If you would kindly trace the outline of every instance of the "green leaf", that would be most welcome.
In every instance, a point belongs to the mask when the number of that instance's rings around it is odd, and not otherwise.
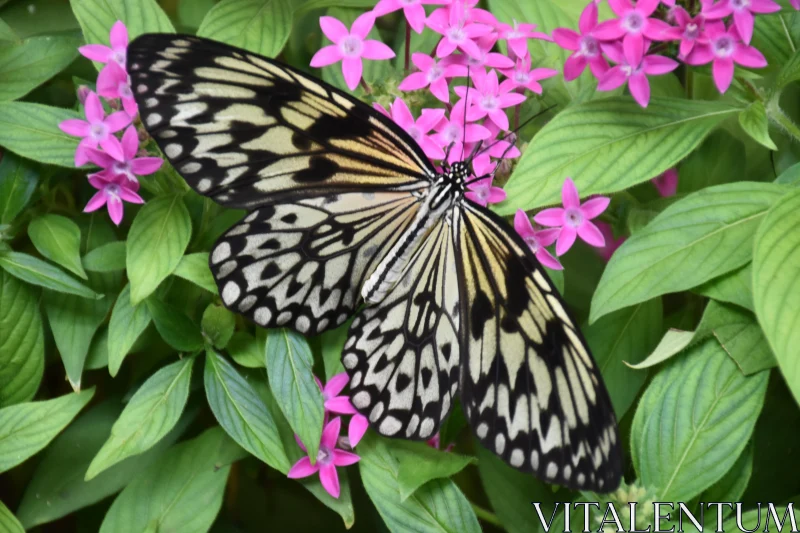
[[[222,0],[207,13],[196,35],[215,40],[272,58],[278,55],[287,41],[292,27],[292,2],[288,0]]]
[[[784,187],[766,183],[738,182],[708,188],[686,196],[668,207],[640,232],[632,236],[615,252],[604,271],[591,303],[590,323],[612,311],[668,293],[689,289],[735,269],[750,261],[752,254],[751,244],[755,230],[769,208],[785,191]]]
[[[509,216],[519,208],[531,209],[559,202],[564,179],[569,176],[574,179],[582,196],[619,191],[648,180],[673,166],[693,150],[712,129],[725,119],[738,113],[740,109],[723,103],[663,98],[653,98],[646,110],[630,99],[620,97],[588,102],[568,108],[560,113],[539,132],[529,144],[505,188],[510,200],[499,205],[498,213]]]
[[[751,311],[754,310],[752,290],[752,265],[749,263],[740,268],[711,280],[701,285],[695,289],[695,292],[719,301],[729,302],[740,306]]]
[[[424,485],[406,500],[402,502],[399,481],[399,463],[392,455],[387,440],[368,432],[358,445],[360,458],[359,468],[365,489],[390,531],[438,532],[461,533],[482,531],[468,500],[454,483],[449,479],[435,479]]]
[[[312,373],[313,357],[307,340],[301,335],[289,329],[272,330],[267,338],[265,350],[265,360],[270,387],[277,403],[293,430],[308,449],[308,455],[314,460],[317,456],[323,422],[323,402],[321,393]]]
[[[0,267],[13,276],[28,283],[66,294],[71,294],[90,299],[97,299],[103,296],[96,293],[55,266],[33,256],[13,251],[4,253],[0,252]]]
[[[203,333],[217,349],[221,349],[225,348],[233,335],[236,323],[235,315],[230,311],[223,307],[211,303],[205,310],[202,318],[201,327]]]
[[[217,420],[223,428],[238,444],[265,463],[285,474],[289,471],[290,465],[283,448],[277,426],[269,411],[250,384],[241,376],[231,364],[212,350],[207,350],[204,377],[206,394],[210,406]]]
[[[184,312],[165,302],[160,301],[152,296],[145,301],[156,328],[163,339],[176,350],[184,352],[194,352],[203,349],[203,338],[199,327]]]
[[[714,339],[708,339],[689,350],[686,356],[672,361],[670,365],[657,374],[645,392],[635,414],[631,432],[631,446],[633,462],[643,486],[654,487],[661,501],[686,501],[696,496],[719,480],[733,465],[747,443],[763,403],[769,373],[765,371],[749,377],[743,376],[731,359]]]
[[[81,44],[80,39],[73,35],[63,34],[31,37],[18,42],[6,43],[0,43],[0,101],[8,101],[15,100],[23,96],[55,75],[68,66],[78,55],[77,47]]]
[[[739,115],[739,122],[743,130],[753,139],[765,147],[771,150],[777,150],[778,148],[769,136],[769,123],[764,105],[761,101],[755,101]]]
[[[19,37],[9,25],[4,21],[0,18],[0,41],[5,41],[16,42],[21,41]],[[1,4],[5,2],[0,2]]]
[[[87,470],[85,480],[90,480],[110,467],[131,456],[140,454],[152,448],[173,428],[180,418],[187,401],[194,358],[188,357],[164,367],[149,377],[135,393],[111,429],[111,435],[93,459]]]
[[[800,220],[800,189],[787,194],[772,207],[759,228],[756,238],[753,263],[753,290],[756,315],[775,356],[781,371],[796,400],[800,403],[800,361],[797,356],[797,347],[800,343],[800,301],[796,296],[800,288],[800,234],[797,230]]]
[[[52,214],[46,214],[33,219],[28,226],[28,234],[35,247],[43,256],[82,278],[87,280],[87,276],[82,266],[79,251],[81,238],[79,227],[71,220],[63,216]]]
[[[67,109],[26,102],[2,102],[0,106],[0,145],[19,155],[38,162],[70,168],[74,168],[74,156],[80,138],[70,136],[60,130],[57,125],[67,119],[81,118],[77,112]]]
[[[295,4],[295,11],[294,13],[296,18],[306,14],[310,11],[332,7],[349,7],[354,8],[369,9],[373,8],[375,4],[374,0],[308,0],[301,4],[299,3]]]
[[[24,529],[22,525],[9,509],[0,500],[0,532],[5,533],[24,533]]]
[[[701,494],[700,501],[707,502],[735,502],[740,501],[751,477],[753,468],[754,448],[751,441],[741,454],[729,471],[716,483],[707,489]]]
[[[179,531],[183,533],[204,533],[209,530],[220,509],[231,463],[242,457],[242,450],[219,428],[211,428],[195,439],[174,446],[125,488],[110,507],[100,529],[100,533],[153,533],[157,531]]]
[[[10,224],[27,204],[38,184],[39,173],[35,170],[23,159],[12,153],[5,153],[0,161],[0,224]]]
[[[344,367],[341,361],[344,345],[347,339],[351,322],[349,320],[337,328],[328,331],[320,335],[319,339],[325,372],[325,378],[326,382],[333,376],[345,371]]]
[[[666,332],[657,346],[644,360],[639,363],[631,364],[626,363],[631,368],[637,370],[646,369],[661,363],[679,353],[689,346],[695,338],[695,331],[684,331],[672,328]]]
[[[90,345],[85,361],[84,370],[92,370],[104,368],[108,367],[108,326],[102,326],[94,336]]]
[[[156,198],[147,203],[137,215],[133,222],[128,236],[126,264],[131,287],[131,301],[134,306],[152,294],[162,281],[173,272],[181,260],[191,237],[191,219],[180,194],[173,194]]]
[[[18,404],[0,409],[0,473],[7,471],[40,451],[65,427],[89,401],[95,393],[92,387],[79,393],[68,394],[51,400]]]
[[[152,320],[152,316],[146,304],[142,303],[135,305],[131,303],[129,283],[123,289],[117,299],[110,318],[108,340],[108,360],[109,372],[112,377],[116,375],[125,357]]]
[[[397,461],[398,469],[397,481],[402,503],[418,489],[433,479],[449,478],[464,469],[467,465],[477,462],[475,458],[434,449],[423,442],[412,442],[399,440],[391,440],[387,447],[391,455]]]
[[[208,291],[213,294],[218,294],[218,289],[214,277],[210,270],[208,260],[209,254],[205,252],[184,255],[181,259],[173,274],[189,281]]]
[[[776,361],[763,334],[753,314],[736,306],[712,301],[708,305],[698,328],[697,337],[713,335],[725,351],[737,365],[742,373],[747,376],[776,366]]]
[[[215,4],[215,0],[185,0],[178,3],[178,18],[181,25],[196,30],[201,24],[205,16],[208,12]]]
[[[85,255],[82,260],[82,264],[85,270],[96,272],[113,272],[126,270],[126,241],[113,241],[97,247]]]
[[[774,183],[790,185],[797,186],[800,181],[800,163],[796,163],[784,171],[775,179]]]
[[[0,335],[0,407],[30,400],[36,392],[42,379],[45,354],[42,321],[38,305],[38,299],[30,287],[22,283],[0,269]]]
[[[709,134],[699,146],[680,163],[677,194],[687,194],[716,185],[742,180],[746,163],[746,151],[744,143],[723,129],[718,129]],[[662,204],[660,211],[666,206],[662,202],[669,202],[671,198],[661,198],[655,201]]]
[[[623,361],[637,363],[658,344],[662,325],[662,305],[660,297],[617,311],[602,318],[583,331],[608,390],[618,420],[622,418],[633,403],[646,379],[648,373],[631,369]]]
[[[227,346],[227,352],[239,366],[250,368],[265,368],[264,347],[264,343],[259,341],[253,336],[247,332],[239,331],[234,334]]]
[[[782,89],[792,82],[800,80],[800,51],[795,51],[795,52],[788,61],[784,64],[779,73],[777,79],[777,88]]]

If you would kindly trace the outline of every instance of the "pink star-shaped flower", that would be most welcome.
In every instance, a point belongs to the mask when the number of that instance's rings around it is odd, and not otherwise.
[[[352,415],[348,428],[348,438],[351,447],[355,447],[361,439],[368,428],[368,421],[366,417],[358,413],[352,404],[348,396],[340,394],[350,379],[345,371],[331,377],[323,387],[321,380],[315,377],[316,382],[321,391],[323,398],[326,420],[329,413]]]
[[[112,27],[109,35],[111,47],[98,44],[90,44],[79,47],[79,52],[88,59],[102,63],[106,63],[112,61],[120,66],[124,69],[126,65],[126,59],[128,40],[128,32],[124,23],[118,20]]]
[[[437,133],[431,137],[446,151],[449,146],[451,154],[460,154],[464,149],[461,143],[475,143],[489,138],[491,134],[487,128],[479,124],[465,123],[465,109],[466,103],[463,98],[455,104],[450,112],[448,117],[443,118],[435,127]]]
[[[485,127],[489,131],[490,135],[487,139],[483,141],[483,147],[479,153],[486,153],[495,158],[511,159],[519,157],[521,154],[515,144],[516,138],[516,134],[507,132],[500,129],[497,125],[490,121],[486,121]],[[468,144],[466,151],[471,154],[472,147]]]
[[[475,56],[471,56],[460,54],[449,56],[455,63],[467,66],[470,73],[474,72],[479,69],[484,71],[486,67],[495,68],[508,68],[512,67],[514,63],[508,56],[492,51],[497,40],[496,35],[490,34],[475,40],[479,50],[479,54]]]
[[[449,103],[450,97],[448,82],[448,78],[467,76],[467,68],[455,62],[453,56],[449,56],[443,59],[439,60],[420,52],[414,52],[411,59],[414,64],[420,71],[412,73],[403,80],[398,87],[402,91],[418,90],[429,86],[432,94],[442,102]]]
[[[678,179],[679,177],[677,169],[671,168],[660,175],[650,180],[651,182],[657,190],[660,196],[665,197],[673,196],[677,193]]]
[[[374,25],[375,16],[372,12],[367,12],[358,17],[353,23],[350,30],[340,21],[334,17],[326,16],[320,17],[320,26],[326,37],[335,44],[326,46],[315,53],[310,62],[310,66],[318,68],[342,61],[342,70],[346,84],[350,90],[354,90],[361,79],[363,70],[363,64],[362,59],[381,60],[395,57],[395,53],[386,45],[380,41],[365,39]]]
[[[97,174],[88,175],[88,180],[91,185],[98,190],[84,208],[84,212],[92,212],[97,210],[106,205],[111,219],[115,225],[119,225],[123,217],[123,200],[132,203],[142,204],[145,201],[138,195],[134,189],[130,188],[126,178],[120,177],[109,179]]]
[[[781,6],[772,0],[723,0],[713,5],[704,6],[703,15],[709,20],[719,20],[733,14],[733,20],[739,35],[745,44],[749,44],[752,38],[754,25],[754,14],[760,14],[773,13],[780,10]]]
[[[650,87],[647,75],[662,75],[672,71],[679,66],[679,63],[669,58],[658,55],[644,55],[644,49],[637,49],[633,46],[626,47],[617,43],[603,46],[604,51],[609,58],[618,64],[610,69],[599,79],[597,89],[601,91],[609,91],[617,88],[627,83],[632,96],[642,107],[647,107],[650,97]]]
[[[516,88],[523,87],[537,94],[542,94],[543,90],[539,80],[546,79],[557,75],[558,71],[547,68],[539,68],[531,69],[531,56],[527,54],[524,58],[518,56],[515,67],[512,69],[499,70],[503,75],[507,77],[509,82]]]
[[[415,120],[405,102],[400,98],[396,98],[390,109],[392,120],[410,135],[419,145],[428,157],[432,159],[440,159],[444,158],[444,153],[441,147],[431,139],[429,133],[444,117],[445,113],[445,109],[423,109],[419,118]]]
[[[475,157],[472,162],[473,174],[468,180],[467,188],[469,192],[466,192],[464,196],[468,199],[477,204],[485,207],[489,204],[499,203],[506,199],[506,193],[502,188],[493,186],[493,175],[496,165],[492,163],[488,154],[483,154]]]
[[[608,206],[610,202],[610,198],[599,196],[592,198],[581,204],[577,189],[571,178],[566,178],[562,188],[562,200],[563,208],[551,208],[541,211],[534,217],[534,221],[541,225],[549,227],[561,227],[556,244],[556,254],[560,256],[567,252],[573,245],[577,236],[592,246],[601,247],[606,243],[600,230],[590,221],[600,215]]]
[[[596,38],[602,41],[613,41],[623,38],[623,47],[634,49],[643,48],[645,39],[656,40],[663,40],[663,32],[669,29],[669,25],[662,21],[654,18],[650,18],[658,6],[660,0],[637,0],[635,5],[629,0],[609,0],[610,7],[619,18],[606,21],[601,23],[594,29],[593,34]]]
[[[431,14],[425,23],[434,31],[444,36],[439,42],[436,49],[436,55],[440,58],[450,55],[458,48],[469,56],[476,57],[480,55],[480,50],[475,40],[492,32],[492,27],[488,25],[469,21],[466,16],[464,7],[461,3],[456,1],[445,8],[438,9]]]
[[[567,28],[558,28],[553,31],[553,39],[561,48],[574,51],[565,62],[564,69],[564,79],[570,81],[578,77],[588,65],[593,75],[598,78],[608,70],[609,66],[602,54],[601,46],[593,33],[598,23],[598,10],[597,5],[593,0],[584,9],[579,20],[579,33]]]
[[[373,14],[377,17],[402,9],[405,17],[409,25],[416,33],[420,34],[424,28],[426,16],[424,5],[443,4],[445,0],[380,0],[373,9]]]
[[[545,33],[534,31],[537,25],[526,23],[518,23],[515,19],[511,24],[501,23],[497,25],[498,34],[498,38],[507,42],[509,48],[517,58],[528,56],[528,39],[538,39],[548,41],[554,40]]]
[[[101,71],[97,79],[97,91],[99,95],[108,98],[120,98],[124,111],[134,118],[138,112],[138,107],[133,96],[130,78],[126,71],[115,62],[109,62]]]
[[[713,62],[712,73],[716,86],[721,93],[725,93],[730,86],[734,75],[735,63],[749,68],[761,68],[767,65],[765,57],[757,49],[742,42],[735,27],[726,28],[722,22],[707,23],[706,32],[710,42],[706,45],[696,46],[693,50],[685,59],[686,63],[692,65],[701,65]]]
[[[136,192],[140,186],[136,176],[153,174],[163,165],[163,159],[156,157],[136,157],[139,147],[138,134],[134,126],[129,126],[124,133],[121,141],[123,156],[121,161],[113,158],[105,152],[92,148],[86,149],[89,160],[104,169],[94,175],[110,181],[120,177],[125,178],[120,182],[130,189]]]
[[[525,96],[514,91],[511,84],[500,85],[498,79],[496,71],[492,70],[487,74],[479,70],[471,75],[475,87],[468,90],[468,86],[459,86],[454,89],[457,95],[468,101],[467,119],[472,122],[487,116],[502,130],[507,130],[509,126],[509,121],[504,109],[521,103],[525,100]]]
[[[69,119],[59,123],[59,128],[66,133],[73,136],[82,137],[75,154],[75,165],[80,166],[88,162],[87,148],[95,148],[99,145],[112,157],[120,162],[124,156],[120,141],[113,134],[127,126],[131,121],[131,117],[124,111],[115,112],[106,117],[103,107],[97,94],[91,91],[86,98],[84,109],[86,120],[76,119]]]
[[[695,44],[708,44],[708,39],[705,33],[705,18],[701,13],[693,18],[681,6],[676,6],[671,11],[672,16],[678,26],[664,31],[663,38],[667,40],[676,40],[680,41],[678,58],[685,58],[694,48]]]
[[[559,229],[555,228],[548,229],[536,230],[531,223],[530,219],[524,210],[518,209],[514,218],[514,228],[530,248],[537,260],[545,267],[555,270],[563,270],[563,266],[560,263],[546,248],[554,243],[559,235]]]

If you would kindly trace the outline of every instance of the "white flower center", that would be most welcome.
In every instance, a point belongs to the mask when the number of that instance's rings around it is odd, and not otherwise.
[[[583,223],[584,219],[582,213],[578,209],[570,208],[565,210],[565,220],[566,224],[574,228],[579,227]]]
[[[120,186],[115,183],[110,183],[105,188],[105,194],[110,197],[114,199],[118,199],[120,192]]]
[[[400,4],[404,6],[413,5],[417,4],[419,0],[400,0]]]
[[[90,130],[90,136],[97,140],[104,139],[108,135],[107,126],[103,123],[96,123],[91,125]]]
[[[623,17],[622,21],[622,25],[625,30],[630,33],[637,33],[641,31],[645,23],[645,17],[642,16],[642,14],[636,11],[631,11]]]
[[[118,64],[124,68],[126,64],[126,52],[124,48],[120,50],[114,50],[111,55],[110,59]]]
[[[347,57],[360,57],[363,49],[363,42],[358,36],[349,35],[340,41],[340,49],[343,55]]]
[[[133,97],[129,82],[126,81],[119,84],[118,88],[118,92],[122,98],[131,98]]]
[[[461,128],[457,125],[453,124],[449,124],[443,131],[444,136],[448,142],[447,144],[460,141],[461,139]]]
[[[489,187],[485,186],[481,186],[475,190],[474,191],[480,200],[485,201],[487,201],[489,196]]]
[[[406,131],[415,141],[419,141],[421,139],[422,135],[421,131],[419,129],[416,125],[413,125],[406,130]]]
[[[733,9],[738,11],[743,10],[747,10],[750,6],[750,0],[730,0],[730,5]]]
[[[724,35],[714,41],[712,47],[715,55],[720,58],[725,58],[730,57],[734,53],[735,47],[735,43],[733,39],[728,35]]]
[[[320,445],[317,457],[317,462],[321,465],[327,465],[333,462],[333,452],[328,447]]]
[[[130,163],[125,162],[115,162],[112,167],[113,172],[117,174],[124,174],[126,175],[131,173]]]
[[[524,36],[524,34],[520,31],[515,28],[506,32],[506,39],[509,40],[517,39],[525,37]]]
[[[690,22],[686,26],[684,33],[684,37],[689,40],[693,40],[697,38],[699,28],[697,24]]]
[[[530,74],[524,71],[516,70],[514,74],[514,81],[521,85],[526,85],[530,80]]]
[[[449,40],[455,43],[461,43],[465,41],[467,36],[461,25],[452,27],[447,30],[447,36]]]
[[[534,254],[538,252],[540,248],[540,244],[536,238],[535,236],[529,236],[524,239],[526,243]]]
[[[487,111],[493,111],[499,108],[499,103],[497,99],[494,95],[486,95],[481,98],[480,103],[481,108]]]
[[[585,57],[589,58],[593,58],[599,56],[599,48],[597,40],[593,37],[588,35],[582,37],[579,44],[579,54]]]
[[[426,79],[431,83],[441,78],[444,74],[444,69],[440,66],[438,64],[434,64],[426,73]]]

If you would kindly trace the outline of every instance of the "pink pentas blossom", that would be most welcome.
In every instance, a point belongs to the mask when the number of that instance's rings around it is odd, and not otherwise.
[[[555,242],[559,235],[559,229],[555,228],[537,230],[533,226],[526,212],[522,209],[518,209],[515,215],[514,222],[514,227],[516,231],[529,247],[538,261],[544,266],[554,270],[561,270],[564,268],[557,259],[548,251],[546,247],[551,245]]]
[[[336,467],[352,465],[360,460],[358,455],[336,448],[341,425],[341,418],[336,417],[325,425],[322,434],[316,461],[312,466],[308,456],[302,458],[296,462],[288,472],[287,477],[293,479],[307,477],[319,472],[320,481],[323,487],[333,498],[338,498],[340,494],[340,485]],[[297,439],[304,452],[308,451],[301,441]]]
[[[670,168],[660,175],[652,179],[651,182],[657,190],[660,196],[665,197],[675,196],[677,190],[679,175],[677,169],[673,168]]]
[[[671,14],[677,25],[664,31],[663,38],[669,40],[676,40],[680,41],[678,58],[685,58],[694,48],[695,44],[708,44],[708,39],[705,33],[705,18],[703,14],[699,14],[695,17],[691,17],[688,12],[680,6],[677,6],[672,9]]]
[[[800,11],[800,0],[788,0],[790,1],[790,5],[796,10]]]
[[[582,12],[579,21],[579,33],[567,28],[558,28],[553,31],[553,39],[561,48],[574,51],[565,62],[564,69],[564,79],[570,81],[578,77],[588,65],[593,75],[598,78],[608,70],[609,66],[602,54],[601,46],[593,32],[598,23],[598,9],[595,2],[591,1]]]
[[[447,3],[443,0],[380,0],[373,9],[374,16],[381,16],[402,9],[405,17],[410,27],[418,34],[422,32],[424,28],[426,19],[427,18],[424,5],[440,4]]]
[[[478,69],[485,70],[486,67],[495,68],[511,68],[515,63],[506,55],[492,51],[497,40],[497,36],[493,34],[488,34],[476,40],[479,50],[479,54],[475,56],[470,56],[461,54],[449,56],[456,62],[468,67],[470,74]]]
[[[474,175],[469,178],[467,186],[468,191],[464,196],[468,199],[477,204],[485,207],[489,204],[499,203],[506,199],[506,192],[500,187],[493,186],[493,175],[496,165],[492,163],[488,154],[481,154],[473,158],[472,165]]]
[[[480,153],[484,152],[495,158],[511,159],[519,157],[521,154],[515,143],[516,137],[515,133],[507,133],[491,121],[486,121],[485,126],[490,134],[488,138],[483,141],[483,147]],[[468,145],[467,149],[468,153],[472,151],[472,146]]]
[[[444,153],[441,146],[432,140],[430,136],[431,131],[444,117],[445,113],[445,109],[422,109],[419,119],[415,119],[404,101],[400,98],[396,98],[390,108],[391,118],[397,124],[411,136],[419,145],[428,157],[432,159],[440,159],[444,158]]]
[[[366,39],[374,24],[375,16],[372,12],[367,12],[358,17],[353,23],[349,30],[343,23],[334,17],[326,16],[320,17],[320,26],[326,37],[335,44],[322,47],[311,59],[310,66],[317,68],[333,64],[342,60],[342,70],[346,84],[353,91],[361,80],[363,69],[362,59],[381,60],[395,57],[395,53],[381,41]]]
[[[487,74],[479,70],[472,74],[473,88],[459,86],[454,88],[457,95],[463,99],[467,99],[467,120],[474,121],[487,117],[503,130],[507,130],[509,126],[509,121],[504,109],[521,103],[525,100],[525,96],[514,91],[513,84],[500,85],[496,71],[492,70]]]
[[[552,41],[551,37],[545,33],[534,31],[537,25],[526,23],[519,23],[515,20],[510,24],[501,23],[497,25],[498,34],[498,38],[507,42],[509,48],[518,58],[528,56],[528,39],[536,39]]]
[[[730,86],[734,76],[735,64],[753,68],[761,68],[766,66],[767,62],[763,54],[753,47],[742,42],[734,25],[727,29],[722,22],[707,23],[706,30],[709,40],[707,45],[696,46],[693,50],[685,59],[686,63],[692,65],[701,65],[713,62],[712,73],[716,86],[721,93],[725,93]]]
[[[348,415],[352,415],[348,428],[348,435],[350,446],[355,447],[361,439],[368,428],[368,422],[367,418],[359,413],[352,404],[348,396],[340,394],[350,379],[345,371],[331,377],[324,386],[318,378],[314,378],[322,394],[326,420],[329,413]]]
[[[79,52],[88,59],[102,63],[114,62],[125,69],[128,40],[128,32],[124,23],[118,20],[112,27],[110,34],[110,47],[98,44],[88,44],[79,48]]]
[[[732,15],[734,23],[739,35],[745,44],[749,44],[752,38],[754,25],[754,15],[759,14],[774,13],[781,9],[780,5],[772,0],[721,0],[715,4],[704,6],[703,14],[707,20],[719,20]]]
[[[558,71],[547,68],[537,68],[531,69],[531,58],[529,54],[524,57],[518,56],[514,68],[506,69],[500,71],[515,88],[525,88],[537,94],[542,94],[543,89],[539,81],[548,78],[558,75]]]
[[[605,262],[609,261],[616,250],[623,244],[626,239],[626,236],[615,237],[611,226],[604,222],[598,220],[595,224],[602,234],[605,241],[604,245],[600,247],[596,247],[595,250]]]
[[[131,87],[130,77],[124,69],[115,62],[109,62],[101,71],[97,79],[97,93],[106,98],[119,98],[126,113],[132,117],[136,116],[138,112],[138,107],[135,101]]]
[[[664,31],[669,30],[669,25],[663,21],[651,17],[658,6],[660,0],[638,0],[635,4],[628,0],[609,0],[610,7],[619,18],[601,22],[593,31],[593,36],[602,41],[615,41],[623,38],[623,47],[636,49],[643,48],[645,39],[656,40],[662,40]]]
[[[604,245],[605,241],[601,231],[590,221],[602,213],[609,206],[610,198],[599,196],[592,198],[581,204],[577,188],[571,178],[566,178],[562,188],[562,200],[563,208],[548,208],[535,215],[534,221],[541,225],[549,227],[561,227],[556,244],[556,252],[559,257],[567,252],[573,245],[577,236],[592,246],[599,247]]]
[[[647,75],[663,75],[677,68],[679,63],[669,58],[658,55],[645,55],[645,51],[634,46],[625,46],[618,43],[603,46],[606,54],[612,61],[619,64],[609,69],[599,80],[597,88],[600,92],[613,90],[627,83],[632,96],[642,107],[647,107],[650,97],[650,87]]]
[[[123,151],[120,141],[113,134],[127,126],[131,121],[131,117],[124,111],[115,112],[106,117],[103,107],[97,94],[91,91],[86,98],[84,109],[86,120],[76,119],[68,119],[59,123],[59,128],[67,134],[78,137],[82,137],[75,154],[75,166],[81,166],[89,160],[85,149],[100,146],[111,156],[118,161],[123,160]]]
[[[421,89],[425,87],[430,87],[430,92],[442,102],[449,103],[450,95],[447,78],[467,75],[467,68],[463,65],[455,62],[452,55],[439,60],[420,52],[414,52],[411,57],[413,63],[420,71],[412,73],[403,80],[398,87],[401,91],[408,91]]]
[[[445,150],[450,149],[451,154],[458,154],[466,150],[462,143],[475,143],[489,138],[491,134],[489,130],[483,125],[465,122],[465,111],[466,101],[463,98],[454,105],[449,114],[439,122],[435,128],[437,132],[432,138]]]
[[[136,192],[140,186],[136,176],[153,174],[163,165],[163,159],[156,157],[136,157],[139,147],[138,134],[134,126],[129,126],[124,133],[121,141],[123,156],[121,160],[114,159],[107,153],[94,148],[87,148],[87,153],[89,160],[104,169],[95,174],[109,181],[113,181],[117,178],[125,178],[120,182]]]
[[[451,55],[457,48],[470,56],[475,57],[480,56],[480,50],[475,40],[492,32],[492,26],[475,22],[470,22],[467,18],[463,4],[456,0],[446,7],[435,10],[425,23],[434,31],[442,35],[436,49],[436,55],[440,58]]]
[[[144,203],[144,200],[138,195],[134,189],[129,186],[129,182],[124,177],[118,177],[109,179],[98,174],[88,175],[88,182],[99,191],[92,197],[84,208],[84,212],[93,212],[106,205],[110,217],[115,225],[119,225],[123,217],[123,201],[140,204]]]

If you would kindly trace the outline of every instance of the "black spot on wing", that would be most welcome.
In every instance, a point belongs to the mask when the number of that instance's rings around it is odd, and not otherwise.
[[[294,174],[293,179],[297,183],[323,182],[329,179],[339,172],[340,167],[335,161],[323,156],[313,156],[309,162],[309,166]]]
[[[494,310],[491,302],[485,292],[479,290],[474,299],[470,311],[470,329],[474,338],[479,339],[483,334],[484,325],[493,317]]]

